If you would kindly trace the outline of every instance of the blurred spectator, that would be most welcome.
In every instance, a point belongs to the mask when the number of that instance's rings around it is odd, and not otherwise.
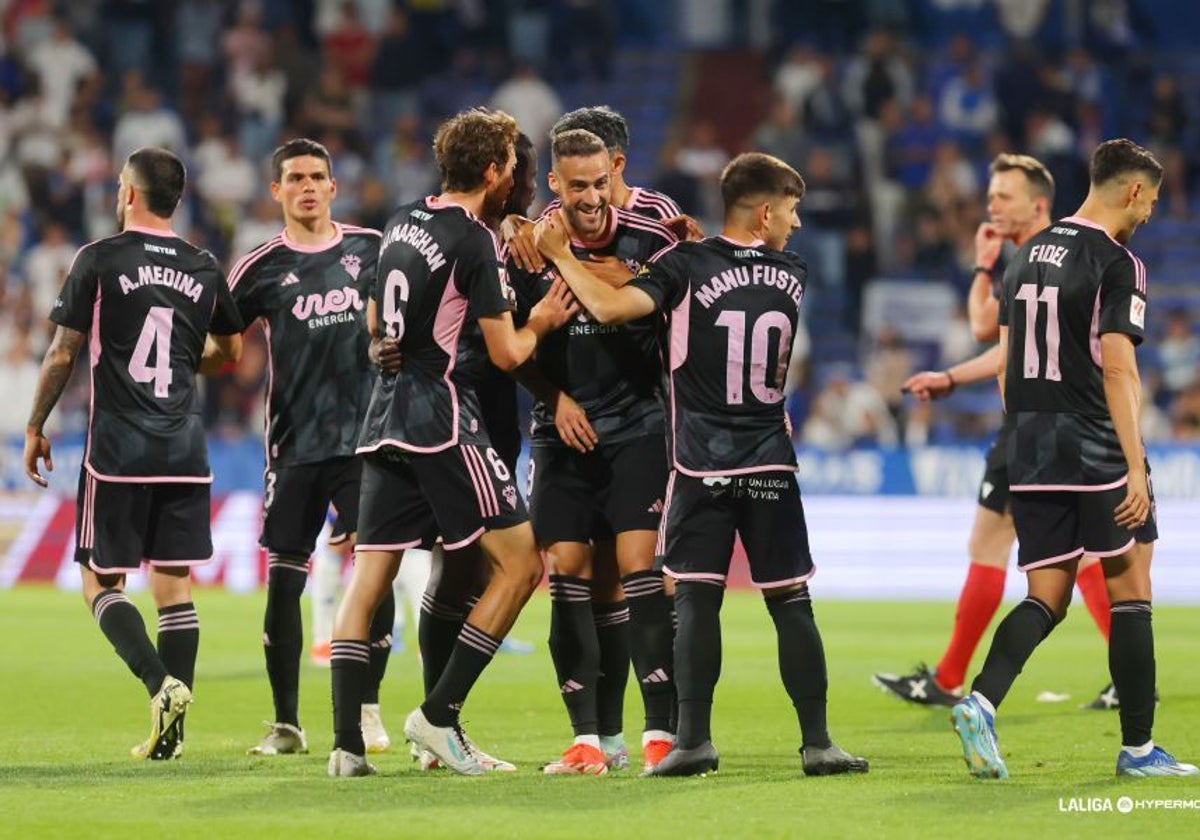
[[[1155,79],[1148,110],[1147,123],[1148,139],[1159,146],[1179,146],[1188,121],[1187,107],[1177,79],[1172,74],[1160,74]]]
[[[785,60],[776,71],[774,78],[774,88],[791,107],[794,112],[801,112],[806,104],[810,95],[821,82],[823,74],[818,53],[809,44],[800,44],[789,51]]]
[[[287,81],[283,71],[273,64],[273,51],[269,49],[258,55],[255,65],[248,70],[231,73],[230,81],[231,90],[239,119],[238,135],[242,150],[252,160],[261,160],[271,152],[277,144],[276,140],[283,123]]]
[[[419,87],[427,72],[427,65],[423,58],[421,47],[411,35],[408,14],[398,6],[391,10],[371,67],[370,82],[373,97],[372,116],[375,127],[387,130],[399,116],[418,116],[420,107]]]
[[[904,396],[901,390],[904,382],[914,371],[914,358],[894,328],[887,326],[879,331],[874,340],[874,345],[867,357],[864,367],[867,381],[883,399],[902,439],[905,433]]]
[[[36,75],[43,93],[47,117],[57,128],[65,125],[78,91],[85,84],[91,86],[98,82],[96,61],[90,52],[74,38],[64,18],[55,18],[51,35],[37,44],[26,57],[25,62],[30,71]]]
[[[358,125],[353,98],[339,70],[331,66],[323,66],[315,87],[306,92],[301,121],[304,133],[309,136],[318,135],[333,131],[342,132],[352,131]]]
[[[324,65],[336,68],[350,89],[357,92],[365,88],[369,78],[371,66],[375,58],[376,39],[359,18],[358,8],[354,0],[342,0],[339,23],[325,35],[322,44],[322,58]]]
[[[377,177],[381,178],[395,205],[403,204],[433,193],[437,191],[439,174],[431,155],[428,142],[422,131],[420,121],[415,115],[399,116],[395,121],[393,131],[376,144],[371,167]]]
[[[946,130],[936,123],[932,104],[927,97],[920,96],[913,103],[910,115],[886,141],[885,151],[889,174],[908,190],[916,190],[924,186],[928,180],[938,142],[947,136]]]
[[[719,228],[723,213],[719,181],[721,173],[730,158],[725,149],[718,144],[715,126],[704,120],[693,123],[677,154],[676,164],[680,172],[694,179],[698,185],[703,217],[709,221],[709,227]]]
[[[167,148],[181,155],[186,152],[186,132],[180,116],[163,105],[157,90],[144,84],[140,74],[131,72],[125,78],[125,90],[124,101],[126,109],[115,125],[112,142],[114,160],[122,162],[135,150],[141,147],[156,146]]]
[[[215,227],[226,241],[231,241],[236,227],[259,186],[258,168],[241,154],[236,135],[231,133],[224,135],[211,146],[211,159],[195,180],[195,189],[205,205],[207,212],[207,221]]]
[[[1161,374],[1161,387],[1157,401],[1159,405],[1167,405],[1196,381],[1200,372],[1200,338],[1196,334],[1188,312],[1183,309],[1175,309],[1168,314],[1165,333],[1158,343],[1157,353]]]
[[[802,426],[801,440],[804,445],[833,450],[844,450],[858,445],[873,444],[889,447],[897,445],[899,438],[895,422],[883,398],[870,384],[855,379],[851,367],[842,363],[826,367],[824,384],[814,400],[811,413]]]
[[[43,316],[48,316],[76,253],[77,246],[69,241],[67,231],[61,224],[49,223],[45,227],[42,237],[27,253],[23,265],[25,279],[30,291],[33,310]]]
[[[752,147],[756,150],[771,154],[799,169],[808,154],[809,144],[806,134],[799,122],[796,107],[790,98],[776,92],[766,118],[756,129],[752,139]],[[808,173],[801,171],[807,182]]]
[[[848,173],[838,171],[836,159],[831,151],[823,147],[816,147],[809,154],[800,170],[806,185],[805,194],[800,206],[800,215],[804,226],[797,236],[801,248],[815,257],[815,273],[818,283],[827,288],[841,289],[845,281],[845,233],[860,212],[860,194]]]
[[[216,55],[213,46],[221,42],[221,27],[225,3],[220,0],[181,0],[175,19],[175,40],[179,54],[180,66],[180,111],[186,121],[190,123],[197,121],[204,110],[216,60]]]
[[[254,248],[266,242],[278,234],[283,226],[280,207],[268,194],[260,194],[251,204],[248,215],[238,225],[231,244],[231,254],[234,259],[240,258]]]
[[[941,120],[947,127],[956,132],[967,142],[975,144],[996,127],[998,118],[998,106],[978,59],[968,63],[961,74],[948,82],[941,96],[939,111]]]
[[[30,413],[31,396],[35,391],[39,375],[40,365],[29,328],[17,328],[4,338],[0,350],[0,393],[6,394],[6,398],[0,401],[0,440],[21,439]],[[50,418],[54,426],[48,429],[53,435],[56,431],[58,416]]]
[[[914,84],[912,71],[899,49],[895,36],[889,31],[880,29],[867,34],[862,54],[852,58],[845,70],[844,79],[845,99],[852,111],[870,119],[876,119],[884,102],[895,101],[905,109],[913,99]]]
[[[562,103],[554,89],[538,75],[531,64],[520,64],[509,79],[499,86],[491,98],[491,107],[506,112],[515,118],[520,128],[531,139],[540,156],[548,149],[550,129],[564,111]]]
[[[818,63],[819,80],[804,101],[802,122],[805,128],[815,139],[827,143],[843,143],[851,130],[853,116],[838,81],[835,61],[822,55]]]
[[[697,217],[703,214],[704,209],[702,201],[700,183],[695,177],[681,170],[679,164],[680,144],[678,140],[668,140],[662,151],[658,176],[653,185],[655,189],[673,198],[684,213]]]
[[[270,39],[262,27],[262,17],[261,4],[256,0],[241,0],[237,5],[236,23],[226,31],[221,41],[221,47],[226,59],[228,72],[232,74],[249,72],[259,65],[261,58],[270,49]]]

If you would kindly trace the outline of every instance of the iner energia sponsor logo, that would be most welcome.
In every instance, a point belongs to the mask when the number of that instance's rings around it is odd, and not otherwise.
[[[297,296],[291,312],[300,321],[309,321],[310,328],[328,323],[354,320],[350,310],[363,311],[364,305],[357,290],[350,285],[339,289],[332,289],[323,294],[316,293]],[[328,318],[342,315],[346,317]]]

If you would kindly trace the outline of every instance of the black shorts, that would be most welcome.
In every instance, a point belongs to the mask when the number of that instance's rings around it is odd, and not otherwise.
[[[354,455],[311,463],[268,469],[265,474],[264,518],[260,544],[270,552],[307,557],[314,551],[316,540],[325,524],[330,503],[335,507],[343,540],[357,530],[361,460]]]
[[[1018,567],[1024,571],[1067,561],[1085,555],[1101,557],[1118,555],[1128,550],[1135,543],[1152,543],[1158,538],[1152,487],[1150,513],[1145,524],[1132,531],[1117,525],[1113,518],[1113,511],[1126,497],[1126,489],[1124,485],[1113,489],[1089,492],[1067,491],[1020,491],[1012,493],[1012,512],[1018,540]]]
[[[1011,495],[1009,489],[1007,457],[1007,435],[1003,426],[987,453],[985,472],[979,488],[977,500],[979,505],[1001,515],[1009,511]]]
[[[587,543],[593,539],[635,530],[657,530],[661,520],[668,469],[665,442],[662,436],[654,435],[623,442],[604,444],[585,454],[563,446],[541,446],[533,448],[530,466],[530,511],[535,533],[541,545],[563,542]]]
[[[672,471],[668,484],[666,504],[657,550],[665,573],[676,580],[696,580],[724,584],[729,570],[736,532],[746,549],[752,584],[760,589],[803,582],[814,574],[803,507],[795,473],[775,471],[732,476],[697,478]]]
[[[421,547],[431,549],[439,535],[448,551],[473,543],[486,530],[498,530],[518,525],[529,520],[524,503],[517,491],[511,471],[490,445],[462,444],[432,454],[372,454],[364,457],[360,502],[358,550],[397,550]]]
[[[84,467],[81,472],[76,509],[76,561],[101,574],[124,574],[138,571],[143,562],[160,566],[193,566],[208,562],[212,558],[210,483],[127,483],[96,480]]]

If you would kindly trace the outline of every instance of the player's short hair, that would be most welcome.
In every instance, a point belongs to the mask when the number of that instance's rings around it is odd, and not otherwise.
[[[308,138],[295,138],[288,141],[274,150],[271,160],[271,165],[276,183],[281,182],[283,175],[283,163],[290,159],[303,156],[310,156],[318,158],[324,161],[327,167],[328,174],[332,177],[332,162],[330,154],[323,144]]]
[[[611,154],[628,148],[630,140],[628,125],[625,119],[617,112],[606,105],[579,108],[564,115],[553,125],[550,133],[552,138],[569,130],[582,129],[589,131],[601,139]]]
[[[510,146],[514,147],[519,135],[516,121],[507,113],[480,108],[474,108],[460,112],[442,123],[434,137],[433,150],[439,169],[444,190],[454,192],[471,192],[483,185],[485,172],[492,163],[502,169],[507,165]]]
[[[745,204],[749,199],[785,196],[802,198],[805,191],[805,184],[800,174],[792,167],[778,158],[761,152],[747,152],[739,155],[727,164],[722,173],[720,181],[722,198],[727,212],[740,204]]]
[[[1164,168],[1149,150],[1125,138],[1120,138],[1103,142],[1097,147],[1092,156],[1090,166],[1090,179],[1093,186],[1101,186],[1117,178],[1136,173],[1148,175],[1155,184],[1161,183]]]
[[[131,174],[134,184],[144,195],[148,211],[160,218],[170,218],[174,213],[182,196],[186,181],[186,172],[183,162],[171,151],[158,147],[142,147],[131,153],[125,163]]]
[[[602,139],[591,131],[584,129],[570,129],[553,136],[551,145],[552,161],[556,164],[561,158],[572,157],[585,157],[606,152],[607,147]]]
[[[1003,172],[1018,171],[1024,174],[1032,194],[1036,197],[1044,197],[1052,204],[1055,192],[1055,185],[1053,177],[1045,165],[1037,159],[1029,155],[1005,153],[1001,153],[991,162],[988,172],[992,175]]]

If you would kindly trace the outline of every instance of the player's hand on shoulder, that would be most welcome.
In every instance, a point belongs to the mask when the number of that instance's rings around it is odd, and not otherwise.
[[[662,222],[679,240],[698,241],[704,238],[704,232],[697,220],[685,213],[668,219]]]
[[[978,227],[975,236],[975,264],[989,269],[993,268],[998,258],[1004,240],[996,226],[989,222],[983,222]]]
[[[579,452],[590,452],[598,442],[598,438],[587,417],[586,411],[570,396],[560,392],[555,407],[555,425],[561,439],[569,446]]]
[[[532,309],[529,318],[530,323],[536,321],[544,324],[547,331],[553,331],[564,325],[579,312],[580,306],[561,277],[556,276],[550,288]]]
[[[401,369],[402,359],[398,340],[391,337],[383,337],[381,338],[372,338],[368,348],[368,355],[370,362],[389,374],[395,374]]]
[[[545,266],[545,262],[534,241],[534,223],[523,216],[510,214],[500,223],[500,233],[502,241],[508,246],[510,255],[519,269],[530,272],[540,272]]]
[[[570,253],[568,234],[560,210],[556,210],[547,214],[534,225],[533,237],[537,248],[541,255],[552,261]]]
[[[927,401],[939,399],[949,394],[952,389],[951,378],[943,371],[922,371],[911,376],[903,383],[902,390],[911,394],[921,401]]]
[[[48,482],[40,473],[38,466],[39,459],[45,462],[46,470],[53,471],[53,466],[50,441],[42,433],[27,429],[26,431],[23,457],[26,475],[35,483],[42,487],[48,487]]]
[[[605,256],[591,255],[582,263],[593,276],[616,289],[624,286],[634,275],[626,265],[614,256]]]

